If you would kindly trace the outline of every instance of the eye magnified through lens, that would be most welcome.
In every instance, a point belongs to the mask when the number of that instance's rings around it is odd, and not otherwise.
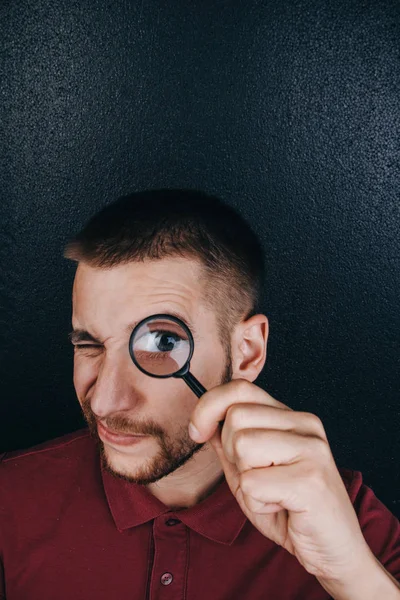
[[[142,372],[150,376],[159,378],[178,377],[182,378],[197,396],[199,397],[207,391],[193,375],[189,372],[191,359],[193,355],[194,347],[193,337],[189,329],[182,320],[167,314],[157,314],[143,319],[132,331],[129,342],[129,351],[133,362]]]

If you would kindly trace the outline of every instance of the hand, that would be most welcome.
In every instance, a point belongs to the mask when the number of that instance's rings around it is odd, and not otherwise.
[[[308,572],[318,578],[335,580],[347,577],[364,561],[371,562],[371,553],[360,528],[357,516],[331,452],[324,428],[319,418],[311,413],[294,411],[254,384],[242,379],[238,379],[211,389],[200,398],[191,416],[191,421],[200,434],[198,437],[190,436],[198,443],[209,441],[218,455],[228,484],[244,514],[262,534],[294,555]],[[222,430],[218,424],[223,421]]]

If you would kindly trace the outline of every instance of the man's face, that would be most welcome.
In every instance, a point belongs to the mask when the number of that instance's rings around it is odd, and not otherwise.
[[[192,331],[195,347],[190,369],[194,376],[208,389],[232,379],[230,358],[224,351],[218,336],[215,314],[206,309],[201,300],[202,290],[200,265],[195,261],[181,258],[170,258],[161,260],[125,264],[108,269],[94,268],[79,262],[74,282],[72,326],[74,330],[86,330],[96,341],[76,341],[74,349],[74,386],[91,435],[96,441],[104,468],[116,477],[145,485],[161,479],[195,457],[199,450],[205,451],[208,445],[194,443],[187,432],[190,416],[198,399],[183,380],[177,378],[157,379],[142,373],[134,364],[129,356],[128,342],[134,323],[156,313],[179,315]],[[128,434],[145,434],[146,436],[127,446],[104,441],[100,438],[97,427],[98,420],[113,431]]]

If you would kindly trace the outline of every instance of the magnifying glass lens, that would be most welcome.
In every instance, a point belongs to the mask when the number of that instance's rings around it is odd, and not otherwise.
[[[187,361],[190,355],[191,346],[186,332],[178,324],[171,321],[157,318],[146,322],[136,330],[130,341],[131,346],[130,350],[134,357],[135,361],[143,370],[152,375],[165,376],[172,375],[181,369]]]

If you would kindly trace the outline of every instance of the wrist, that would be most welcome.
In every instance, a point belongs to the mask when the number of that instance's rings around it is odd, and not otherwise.
[[[368,548],[353,569],[339,578],[335,579],[331,579],[317,578],[324,589],[336,600],[383,600],[400,600],[400,584],[390,575],[368,547]]]

